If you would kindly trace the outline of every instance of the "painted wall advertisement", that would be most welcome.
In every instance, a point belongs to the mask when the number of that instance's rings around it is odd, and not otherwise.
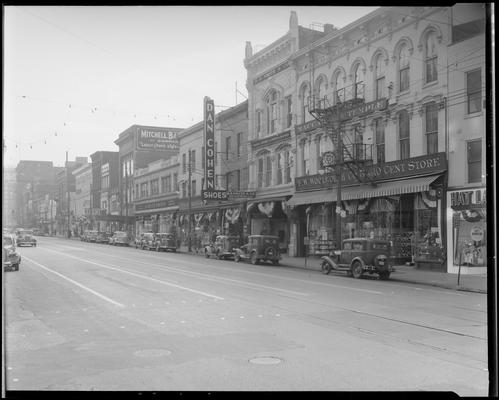
[[[140,128],[138,132],[137,141],[137,150],[148,150],[179,151],[179,143],[178,136],[176,131],[166,129],[148,128]]]
[[[449,248],[449,252],[452,251],[453,266],[480,267],[486,267],[487,249],[487,232],[486,215],[487,211],[486,196],[486,188],[455,191],[448,192],[449,216],[452,215],[452,224],[448,224],[451,231],[449,236],[452,240],[452,247]]]

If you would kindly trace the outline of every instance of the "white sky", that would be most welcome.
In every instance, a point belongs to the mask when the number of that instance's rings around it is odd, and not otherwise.
[[[340,28],[370,12],[377,7],[272,6],[268,7],[220,6],[201,7],[197,6],[110,6],[105,7],[89,6],[6,6],[4,10],[4,106],[3,137],[5,141],[4,166],[15,167],[20,159],[53,161],[55,166],[62,166],[68,150],[70,160],[101,150],[117,151],[118,147],[113,143],[120,133],[133,124],[186,128],[202,120],[203,96],[214,98],[215,105],[232,106],[236,105],[236,86],[246,96],[246,71],[243,65],[245,42],[250,40],[255,51],[288,33],[290,10],[297,11],[299,25],[307,27],[314,23],[330,23]],[[237,104],[245,100],[241,94],[237,94]],[[226,108],[218,106],[216,113]]]

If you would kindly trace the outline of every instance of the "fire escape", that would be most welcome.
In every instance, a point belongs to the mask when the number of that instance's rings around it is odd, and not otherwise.
[[[332,163],[328,163],[324,168],[332,168],[345,166],[353,175],[359,183],[368,183],[374,186],[374,177],[367,166],[372,164],[372,144],[364,144],[362,138],[362,132],[360,126],[354,126],[353,132],[353,136],[345,134],[343,127],[345,122],[350,119],[345,116],[345,111],[356,107],[364,103],[365,84],[361,82],[339,90],[334,93],[335,99],[334,104],[331,103],[327,96],[320,97],[313,95],[309,97],[308,111],[317,120],[318,120],[328,136],[332,139],[335,147]]]

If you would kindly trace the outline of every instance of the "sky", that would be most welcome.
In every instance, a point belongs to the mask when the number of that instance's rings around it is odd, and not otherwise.
[[[250,41],[255,52],[288,33],[290,10],[296,11],[299,25],[320,30],[317,24],[331,23],[340,29],[378,7],[272,6],[30,6],[5,6],[4,11],[4,111],[3,130],[5,167],[15,167],[20,160],[35,160],[52,161],[55,166],[63,166],[66,158],[88,157],[96,151],[119,151],[114,142],[123,131],[134,124],[166,127],[187,128],[203,120],[203,96],[214,98],[216,113],[240,103],[247,97],[244,57],[246,41]]]

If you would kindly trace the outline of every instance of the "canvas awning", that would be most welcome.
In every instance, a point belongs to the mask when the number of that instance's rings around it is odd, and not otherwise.
[[[420,192],[429,190],[431,184],[441,175],[431,175],[429,176],[379,183],[374,187],[370,185],[365,185],[353,187],[343,187],[341,193],[341,199],[345,200],[362,199]],[[327,189],[304,192],[298,192],[286,203],[291,206],[295,206],[305,204],[309,204],[329,202],[335,202],[337,199],[337,188]]]

